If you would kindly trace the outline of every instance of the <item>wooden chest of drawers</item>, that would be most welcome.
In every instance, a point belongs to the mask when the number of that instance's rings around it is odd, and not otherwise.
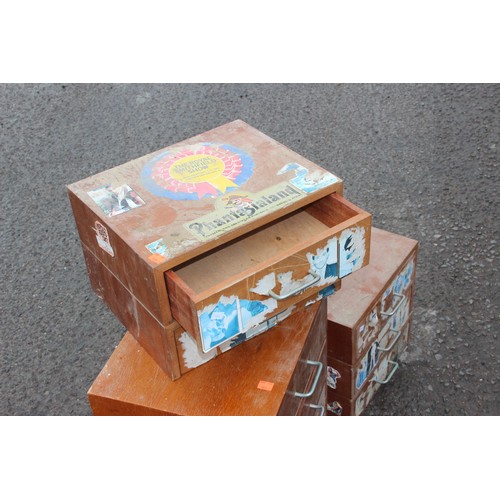
[[[68,190],[92,286],[127,329],[172,380],[184,373],[177,353],[179,328],[188,333],[200,352],[209,357],[235,339],[251,334],[257,328],[326,295],[339,288],[340,280],[369,263],[371,216],[342,197],[343,183],[339,178],[241,121],[230,123],[70,185]]]
[[[342,290],[328,298],[327,369],[328,415],[360,415],[380,385],[387,383],[397,367],[393,359],[404,350],[409,340],[418,243],[414,240],[372,227],[370,265],[342,281]]]
[[[88,392],[89,401],[94,415],[269,415],[324,415],[326,399],[326,300],[322,300],[303,309],[273,328],[272,334],[259,336],[193,370],[178,380],[172,381],[140,345],[131,334],[127,333],[106,364]]]

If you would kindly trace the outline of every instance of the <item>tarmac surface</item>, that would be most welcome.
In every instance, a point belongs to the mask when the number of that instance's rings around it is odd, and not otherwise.
[[[364,415],[496,415],[500,414],[499,327],[499,215],[500,85],[404,84],[323,85],[297,84],[93,84],[0,84],[1,239],[1,318],[0,415],[91,415],[86,393],[125,332],[124,328],[91,289],[65,185],[238,118],[243,120],[344,179],[345,197],[374,215],[373,225],[420,241],[411,343],[393,380],[380,389]]]

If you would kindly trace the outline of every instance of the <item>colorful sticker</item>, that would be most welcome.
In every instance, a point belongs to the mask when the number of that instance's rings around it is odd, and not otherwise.
[[[215,210],[211,213],[184,225],[198,240],[207,241],[216,238],[225,233],[246,224],[252,219],[256,219],[290,204],[296,200],[305,197],[304,193],[285,182],[271,187],[256,193],[252,193],[240,191],[221,197],[216,201]]]
[[[268,299],[264,301],[255,301],[240,299],[235,296],[227,297],[221,296],[217,304],[208,306],[198,313],[199,324],[203,351],[207,352],[230,339],[248,331],[262,323],[267,315],[276,309],[278,305],[276,299]]]
[[[286,172],[295,171],[295,177],[289,181],[295,186],[307,193],[312,193],[340,181],[337,177],[330,173],[325,171],[316,170],[311,172],[306,168],[296,163],[289,163],[280,169],[277,175],[281,175]]]
[[[146,248],[153,254],[156,254],[166,258],[169,254],[168,247],[166,243],[161,238],[147,245],[146,244]]]
[[[337,253],[337,238],[334,237],[327,241],[325,247],[317,249],[315,254],[309,253],[306,256],[311,266],[310,270],[321,277],[320,281],[317,284],[317,286],[330,282],[337,277],[338,272]]]
[[[343,409],[341,405],[336,401],[333,402],[327,405],[327,410],[337,416],[341,416],[342,414]]]
[[[356,381],[356,388],[359,389],[370,374],[376,365],[378,361],[380,352],[378,348],[380,343],[376,340],[372,345],[362,361],[361,367],[358,371]]]
[[[114,258],[114,251],[110,243],[108,232],[106,227],[98,221],[95,222],[95,227],[93,228],[96,232],[96,237],[99,247],[105,251]]]
[[[179,200],[197,200],[207,197],[217,197],[227,192],[235,190],[251,177],[254,165],[253,159],[245,152],[233,146],[225,144],[201,143],[162,152],[147,163],[142,171],[141,178],[144,186],[152,193],[158,196]]]
[[[326,383],[327,381],[327,386],[333,389],[336,389],[337,381],[340,377],[341,379],[341,374],[335,369],[333,367],[327,366],[327,376]]]
[[[87,193],[107,216],[111,217],[123,213],[127,212],[135,208],[145,205],[144,201],[129,185],[123,185],[113,189],[110,184],[105,186],[92,190]]]
[[[342,278],[361,268],[364,260],[366,250],[365,243],[365,229],[362,227],[356,227],[354,228],[343,231],[340,237],[340,256],[339,260],[340,266],[339,273],[339,277]]]

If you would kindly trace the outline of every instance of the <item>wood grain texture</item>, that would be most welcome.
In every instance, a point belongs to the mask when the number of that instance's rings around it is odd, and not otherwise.
[[[141,303],[154,317],[164,324],[169,323],[172,319],[168,305],[168,302],[160,303],[161,296],[158,292],[157,283],[154,274],[146,262],[137,255],[134,251],[114,230],[109,223],[109,219],[93,211],[70,191],[67,192],[71,203],[81,243],[87,247],[103,264]],[[114,255],[110,255],[98,245],[95,226],[96,221],[100,223],[106,228]],[[102,294],[107,295],[107,290],[103,287]]]
[[[94,291],[106,304],[119,320],[140,343],[163,371],[173,380],[180,377],[180,369],[173,332],[173,325],[163,326],[109,270],[92,252],[86,245],[82,244],[84,256],[87,267],[91,285]]]
[[[94,415],[278,415],[282,403],[310,333],[325,335],[326,319],[326,304],[323,300],[298,313],[273,329],[269,334],[256,337],[246,342],[188,373],[176,381],[171,381],[132,336],[127,333],[89,390],[88,396]],[[272,390],[257,389],[261,381],[272,384]],[[321,315],[316,321],[319,310]]]

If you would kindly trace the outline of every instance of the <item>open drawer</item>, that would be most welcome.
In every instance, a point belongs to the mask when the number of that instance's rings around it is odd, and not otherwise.
[[[258,229],[170,270],[166,271],[165,275],[172,314],[179,324],[195,338],[204,352],[208,352],[229,339],[247,331],[262,322],[308,297],[314,300],[324,297],[333,290],[332,283],[368,264],[371,223],[371,215],[334,193]]]

